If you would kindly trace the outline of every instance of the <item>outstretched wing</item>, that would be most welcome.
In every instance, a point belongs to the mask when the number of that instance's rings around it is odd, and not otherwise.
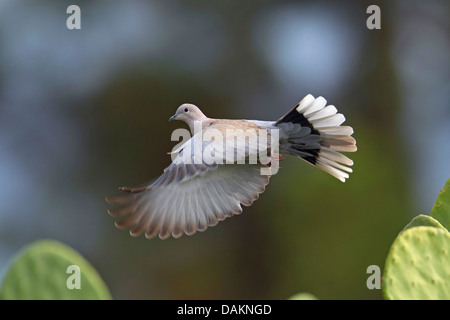
[[[196,140],[195,135],[180,148],[178,156],[157,180],[147,186],[139,188],[120,188],[125,192],[119,195],[106,198],[107,202],[120,207],[108,211],[110,215],[122,219],[116,222],[117,227],[130,230],[130,235],[137,236],[144,233],[147,238],[159,237],[165,239],[171,236],[177,238],[184,234],[191,235],[198,231],[204,231],[207,227],[215,225],[226,218],[242,212],[241,204],[248,206],[252,204],[264,190],[269,181],[270,177],[266,175],[261,175],[262,164],[223,164],[211,163],[207,156],[200,161],[196,157],[199,153],[187,151],[199,148],[194,146]],[[205,144],[200,148],[204,150]]]

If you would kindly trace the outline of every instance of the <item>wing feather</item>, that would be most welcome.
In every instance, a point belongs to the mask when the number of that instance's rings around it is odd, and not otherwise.
[[[116,223],[116,227],[130,229],[130,235],[137,236],[144,233],[147,238],[159,237],[165,239],[171,236],[177,238],[184,234],[190,235],[215,225],[226,218],[242,212],[241,205],[250,206],[265,189],[270,177],[261,175],[262,164],[237,164],[242,158],[235,157],[235,164],[226,164],[226,152],[238,153],[235,149],[243,147],[244,140],[237,141],[235,147],[230,148],[228,143],[224,149],[223,142],[214,140],[205,142],[200,140],[197,134],[193,137],[176,150],[177,156],[173,161],[155,181],[136,188],[121,188],[124,193],[105,199],[111,204],[119,206],[108,211],[110,215],[119,219]],[[222,165],[211,161],[209,154],[201,154],[205,159],[199,163],[199,152],[203,152],[207,146],[217,147],[212,154],[219,160],[221,152],[223,157]],[[244,157],[249,157],[252,152],[258,152],[255,147],[250,145],[246,147]],[[218,126],[222,131],[231,127],[229,122],[224,121]],[[251,127],[256,126],[248,121],[241,124]]]
[[[261,165],[222,165],[212,170],[195,175],[184,181],[177,183],[171,183],[147,189],[138,193],[127,193],[128,198],[126,202],[123,194],[119,195],[120,202],[113,197],[108,198],[108,202],[115,204],[119,203],[123,206],[110,211],[114,217],[123,218],[115,224],[120,228],[131,228],[130,232],[134,237],[145,232],[146,238],[153,238],[159,236],[162,240],[172,236],[176,238],[184,234],[190,235],[215,225],[226,218],[242,212],[241,204],[248,206],[252,204],[264,190],[269,181],[269,176],[260,176]]]

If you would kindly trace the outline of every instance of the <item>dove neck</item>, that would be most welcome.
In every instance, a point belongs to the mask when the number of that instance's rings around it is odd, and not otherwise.
[[[203,130],[212,124],[212,123],[216,120],[205,117],[204,119],[200,119],[195,121],[190,121],[188,124],[192,135],[194,135],[198,130],[202,131]]]

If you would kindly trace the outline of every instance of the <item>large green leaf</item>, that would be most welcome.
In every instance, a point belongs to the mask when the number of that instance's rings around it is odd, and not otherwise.
[[[110,294],[105,284],[96,271],[81,255],[69,247],[59,242],[48,240],[42,240],[33,243],[22,250],[13,260],[3,277],[0,289],[0,299],[28,300],[61,299],[111,299]],[[79,283],[79,289],[73,287]]]
[[[384,271],[382,285],[383,292],[386,299],[402,300],[421,299],[450,299],[450,271],[448,267],[450,264],[450,233],[445,229],[426,226],[418,226],[403,231],[396,239],[392,245],[387,258]]]

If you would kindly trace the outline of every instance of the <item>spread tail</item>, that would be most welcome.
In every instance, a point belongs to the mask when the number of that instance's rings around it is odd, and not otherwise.
[[[330,105],[326,106],[327,101],[322,97],[315,98],[311,95],[306,95],[295,107],[276,122],[276,126],[280,127],[288,138],[283,142],[284,146],[289,154],[297,156],[311,164],[325,171],[343,182],[348,178],[352,170],[349,166],[353,166],[353,161],[349,158],[339,152],[354,152],[357,150],[356,141],[351,135],[353,134],[353,128],[349,126],[340,126],[346,120],[343,115],[337,112],[336,106]]]

